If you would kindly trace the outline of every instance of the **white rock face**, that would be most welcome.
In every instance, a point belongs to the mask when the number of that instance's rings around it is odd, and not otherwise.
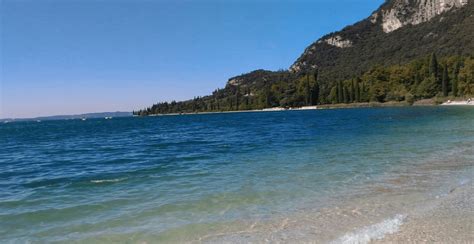
[[[349,39],[344,40],[340,35],[336,35],[325,39],[322,39],[317,42],[318,44],[322,43],[326,43],[333,46],[340,48],[347,48],[352,46],[353,45],[352,41],[348,40]],[[307,63],[305,62],[297,62],[288,69],[292,72],[297,72],[302,71],[303,67],[307,67]],[[316,46],[312,45],[305,50],[303,55],[311,55],[315,52]],[[318,67],[315,65],[311,65],[310,67],[311,69],[315,69]]]
[[[400,28],[403,27],[404,24],[397,18],[397,14],[396,10],[393,9],[387,12],[383,12],[383,20],[382,25],[384,32],[388,33]]]
[[[460,8],[466,5],[469,0],[397,0],[391,9],[381,11],[382,19],[382,27],[385,33],[391,32],[409,24],[416,25],[428,21],[438,15],[455,8]],[[376,22],[376,18],[372,16],[371,20],[372,24]]]
[[[302,67],[306,66],[306,62],[297,62],[291,66],[289,70],[292,72],[295,72],[296,73],[302,70]]]
[[[349,40],[344,40],[341,36],[337,35],[332,37],[331,37],[324,40],[323,41],[330,45],[335,46],[341,48],[345,48],[350,47],[352,46],[352,42]]]
[[[236,86],[240,84],[241,80],[239,79],[231,79],[233,80],[229,80],[228,83],[228,84]]]
[[[378,14],[379,13],[375,13],[371,15],[370,19],[371,23],[375,24],[377,22]]]

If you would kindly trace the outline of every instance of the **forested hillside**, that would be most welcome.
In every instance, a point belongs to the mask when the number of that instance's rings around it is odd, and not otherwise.
[[[295,63],[288,70],[274,71],[258,70],[231,78],[223,89],[218,89],[208,96],[195,98],[187,101],[159,103],[133,113],[137,115],[243,110],[258,109],[273,107],[297,107],[310,105],[364,102],[406,101],[411,103],[416,100],[428,98],[468,97],[474,95],[474,3],[463,0],[450,0],[452,5],[447,5],[440,9],[427,9],[440,14],[426,17],[427,8],[438,8],[438,5],[421,5],[415,0],[406,1],[398,0],[390,0],[385,3],[368,18],[337,32],[326,35],[309,46]],[[395,27],[386,23],[396,23]],[[437,0],[426,0],[431,3]]]
[[[438,59],[434,53],[430,56],[415,60],[407,64],[387,66],[376,66],[361,75],[352,78],[330,83],[320,83],[318,70],[306,73],[272,72],[259,70],[246,75],[232,78],[225,88],[216,90],[212,95],[181,102],[170,102],[158,103],[148,108],[134,113],[138,115],[177,113],[206,112],[259,109],[273,107],[296,107],[323,104],[366,102],[406,101],[411,103],[418,99],[437,97],[466,97],[474,95],[474,57],[452,56]],[[253,76],[259,77],[253,80]]]

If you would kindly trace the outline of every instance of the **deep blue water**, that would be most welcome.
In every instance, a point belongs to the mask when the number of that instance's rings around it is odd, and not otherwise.
[[[170,116],[80,120],[15,122],[0,125],[0,241],[26,242],[79,241],[116,241],[124,234],[134,240],[159,240],[164,232],[168,236],[188,234],[194,230],[204,231],[212,225],[243,219],[266,219],[307,207],[318,208],[363,191],[366,185],[381,182],[384,177],[423,163],[429,158],[434,159],[457,153],[474,145],[474,109],[463,107],[425,107],[409,108],[352,109]],[[467,155],[468,160],[474,159],[472,155]]]

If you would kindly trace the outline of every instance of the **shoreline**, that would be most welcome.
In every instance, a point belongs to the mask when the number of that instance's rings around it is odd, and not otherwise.
[[[473,212],[474,189],[472,180],[468,180],[455,184],[444,182],[449,188],[439,191],[425,189],[420,193],[414,192],[401,194],[396,188],[386,189],[370,196],[362,195],[345,199],[333,206],[320,209],[315,212],[309,211],[300,212],[293,216],[283,216],[271,223],[255,223],[246,228],[209,235],[195,241],[207,243],[240,242],[244,239],[250,242],[312,243],[316,240],[322,243],[365,243],[465,243],[469,243],[473,241],[472,233],[474,229]],[[438,170],[441,165],[437,165],[431,170]],[[408,182],[396,182],[402,186]]]
[[[255,243],[271,242],[284,243],[314,243],[317,239],[318,243],[431,243],[469,243],[473,241],[471,233],[474,229],[472,218],[474,188],[469,172],[472,172],[472,164],[460,158],[451,159],[455,154],[471,155],[472,149],[466,148],[460,151],[453,152],[445,157],[439,158],[434,155],[423,163],[417,165],[408,172],[375,179],[376,185],[367,185],[366,190],[357,194],[343,197],[325,206],[303,208],[294,212],[290,212],[269,219],[236,221],[216,226],[209,232],[194,233],[194,238],[173,239],[179,242],[214,243],[240,243],[244,242]],[[463,169],[459,172],[459,167],[467,167]],[[439,174],[440,170],[445,173]]]
[[[311,210],[295,213],[289,216],[282,216],[269,222],[254,222],[240,223],[238,227],[215,228],[213,233],[208,233],[189,240],[181,239],[182,242],[221,243],[238,243],[244,240],[251,242],[312,243],[316,240],[321,243],[341,244],[346,243],[376,244],[393,243],[469,243],[473,241],[471,233],[474,229],[472,217],[474,189],[472,181],[468,181],[452,187],[452,189],[438,195],[412,194],[405,196],[397,196],[395,192],[381,192],[380,196],[362,196],[344,200],[332,207],[325,207],[314,212]]]
[[[474,184],[470,176],[474,165],[465,159],[474,151],[468,146],[459,151],[453,151],[441,158],[433,154],[420,164],[416,164],[408,171],[381,178],[374,181],[380,183],[375,185],[367,185],[366,191],[339,199],[337,203],[320,208],[305,208],[300,211],[281,216],[273,221],[247,224],[241,226],[252,226],[239,229],[212,234],[198,240],[206,243],[237,242],[244,240],[251,242],[312,243],[316,240],[321,243],[457,243],[470,243],[474,240],[471,234],[474,230],[473,211]],[[463,156],[457,157],[458,153]]]
[[[470,100],[460,101],[454,101],[448,100],[448,101],[441,104],[439,105],[446,106],[474,106],[474,102]]]
[[[405,217],[406,222],[400,225],[398,231],[386,234],[382,239],[370,242],[373,243],[418,243],[422,242],[453,243],[471,243],[473,240],[474,222],[472,219],[474,189],[472,181],[454,187],[444,196],[439,197],[435,203],[424,211],[417,214]]]
[[[266,108],[262,109],[244,110],[219,111],[207,112],[196,112],[180,113],[158,114],[152,114],[143,117],[152,116],[150,117],[161,116],[167,116],[190,115],[220,114],[231,113],[241,113],[264,112],[296,111],[315,110],[338,109],[368,108],[382,108],[395,107],[428,106],[474,106],[474,102],[469,102],[468,100],[456,101],[449,101],[438,104],[434,99],[426,99],[422,100],[419,100],[410,105],[407,101],[397,102],[387,102],[383,103],[375,102],[353,103],[329,104],[288,108],[280,107]],[[142,117],[137,115],[132,115],[135,117]]]
[[[371,102],[369,103],[331,104],[317,105],[312,106],[294,107],[290,108],[278,107],[259,109],[247,110],[236,110],[226,111],[204,112],[178,113],[160,114],[155,114],[147,115],[152,117],[159,116],[166,116],[189,115],[195,115],[214,114],[237,113],[269,112],[294,111],[316,110],[337,109],[365,108],[390,107],[407,107],[412,106],[405,102],[391,102],[383,103]],[[431,104],[434,106],[436,104]],[[141,116],[133,115],[139,117]]]

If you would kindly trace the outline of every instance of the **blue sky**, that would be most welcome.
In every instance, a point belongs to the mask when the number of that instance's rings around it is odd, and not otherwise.
[[[50,115],[108,111],[129,111],[147,106],[160,101],[181,100],[209,94],[215,89],[224,86],[228,78],[260,68],[272,70],[289,67],[309,44],[326,34],[340,29],[370,15],[384,0],[291,0],[239,0],[96,0],[0,0],[1,21],[0,84],[1,103],[0,118]]]

